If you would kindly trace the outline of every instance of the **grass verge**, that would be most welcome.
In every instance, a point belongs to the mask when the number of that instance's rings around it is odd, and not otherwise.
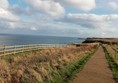
[[[66,67],[62,70],[59,71],[60,76],[57,77],[52,79],[51,82],[52,83],[71,83],[72,81],[76,76],[76,74],[80,72],[83,68],[87,61],[90,59],[92,55],[95,55],[93,54],[97,51],[98,47],[96,49],[86,54],[80,59],[73,62],[73,63]]]
[[[103,47],[106,57],[107,60],[109,64],[110,68],[112,71],[114,78],[116,82],[117,83],[118,83],[118,65],[110,55],[106,48],[104,47]]]

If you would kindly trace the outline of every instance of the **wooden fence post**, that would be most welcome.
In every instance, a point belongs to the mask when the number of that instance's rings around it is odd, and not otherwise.
[[[24,52],[24,44],[22,47],[22,52]]]
[[[30,47],[28,43],[28,51],[30,51]]]
[[[3,50],[3,54],[4,56],[6,52],[5,48],[6,49],[4,44]]]
[[[16,52],[16,47],[15,45],[13,51],[14,49],[14,56]]]
[[[38,43],[37,45],[37,50],[39,50],[39,46],[40,47]]]

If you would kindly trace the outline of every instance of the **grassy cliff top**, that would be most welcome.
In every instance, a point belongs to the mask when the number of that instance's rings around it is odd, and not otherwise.
[[[99,43],[112,44],[118,44],[118,38],[88,38],[82,43],[94,43],[98,42]]]

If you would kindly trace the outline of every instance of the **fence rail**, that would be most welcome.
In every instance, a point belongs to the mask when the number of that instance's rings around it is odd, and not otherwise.
[[[9,55],[10,54],[14,54],[27,51],[35,50],[42,49],[46,49],[52,47],[64,47],[68,45],[65,44],[31,44],[27,45],[21,45],[7,46],[0,46],[0,56]]]

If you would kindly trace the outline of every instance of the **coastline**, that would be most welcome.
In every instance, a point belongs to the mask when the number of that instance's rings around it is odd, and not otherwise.
[[[86,38],[86,40],[81,43],[96,43],[109,44],[118,44],[118,38]]]

